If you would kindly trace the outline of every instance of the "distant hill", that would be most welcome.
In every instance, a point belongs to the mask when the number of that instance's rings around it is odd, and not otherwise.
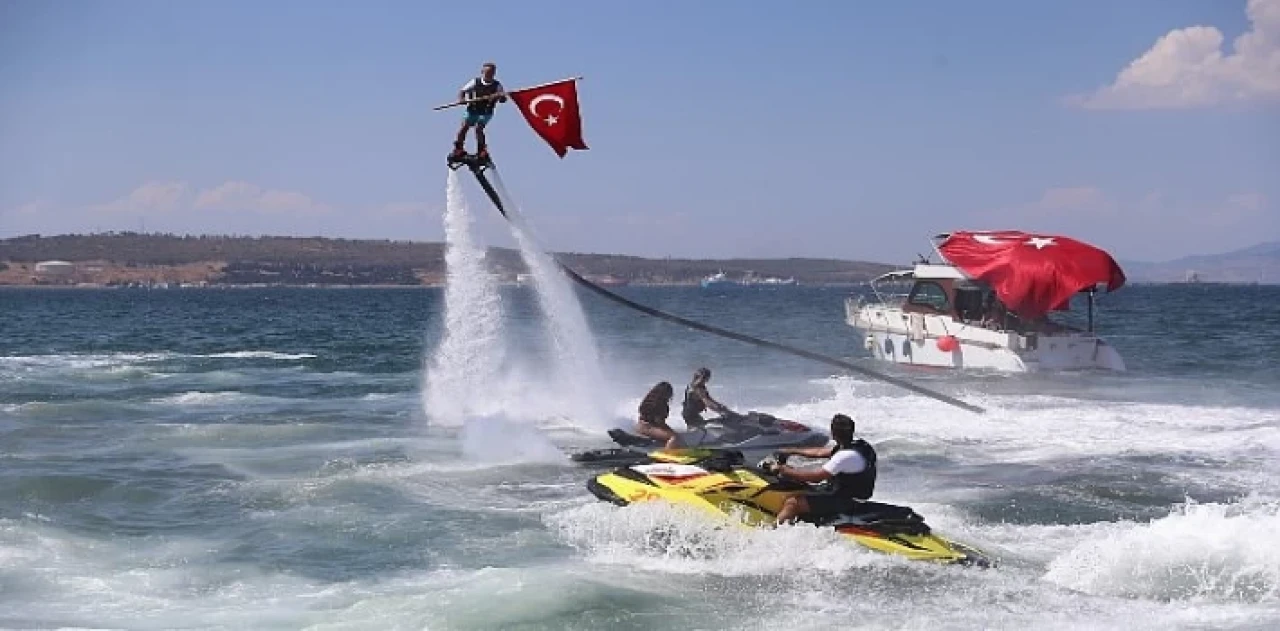
[[[1192,278],[1205,282],[1248,283],[1280,283],[1280,241],[1264,243],[1238,250],[1219,254],[1190,256],[1164,262],[1121,262],[1131,282],[1183,282]]]
[[[435,284],[444,280],[444,247],[443,243],[382,240],[360,240],[294,237],[185,236],[125,232],[87,235],[27,236],[0,240],[0,284],[30,284],[39,280],[104,284],[167,282],[243,284],[391,284],[398,285]],[[636,284],[689,284],[720,270],[734,278],[751,271],[760,276],[791,277],[804,284],[836,284],[860,282],[890,270],[890,266],[868,262],[811,258],[710,260],[665,258],[659,259],[602,254],[562,253],[556,257],[583,275],[611,276]],[[527,271],[517,250],[493,247],[487,257],[492,270],[511,279]],[[62,276],[36,274],[35,264],[44,261],[65,261],[75,265]]]

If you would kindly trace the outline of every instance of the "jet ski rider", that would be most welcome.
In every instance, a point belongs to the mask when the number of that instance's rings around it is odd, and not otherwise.
[[[686,388],[682,405],[682,417],[688,427],[699,427],[705,425],[708,420],[702,417],[702,412],[709,409],[724,416],[733,417],[739,416],[727,407],[712,398],[707,389],[707,384],[711,377],[711,371],[705,367],[701,367],[694,372],[691,382]]]
[[[776,524],[786,523],[801,515],[813,518],[828,517],[854,511],[858,502],[870,499],[873,494],[877,471],[877,454],[870,444],[855,435],[855,424],[852,418],[843,414],[835,414],[832,419],[830,429],[834,444],[822,447],[802,448],[785,448],[778,450],[783,456],[780,462],[773,464],[770,472],[782,478],[811,483],[828,483],[829,490],[808,492],[787,498],[777,516]],[[801,470],[784,464],[786,455],[794,454],[812,458],[829,458],[819,469]]]
[[[636,428],[638,433],[652,439],[665,442],[665,449],[672,450],[678,447],[678,434],[666,423],[670,410],[670,403],[674,393],[673,386],[669,382],[663,381],[655,385],[645,396],[639,406],[639,416]]]

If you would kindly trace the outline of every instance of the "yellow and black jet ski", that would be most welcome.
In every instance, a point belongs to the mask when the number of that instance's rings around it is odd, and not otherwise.
[[[620,467],[592,478],[587,484],[588,490],[600,500],[623,506],[642,501],[664,501],[697,508],[722,518],[737,519],[748,526],[771,526],[787,497],[813,489],[806,483],[780,479],[755,466],[746,465],[740,451],[731,450],[684,449],[652,452],[648,462]],[[922,517],[909,507],[867,501],[860,503],[858,512],[810,522],[821,527],[828,527],[866,548],[918,560],[981,567],[994,567],[993,561],[976,549],[943,538],[933,533]]]

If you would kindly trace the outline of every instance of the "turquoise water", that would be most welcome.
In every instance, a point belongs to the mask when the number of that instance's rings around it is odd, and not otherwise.
[[[613,415],[577,419],[561,411],[536,301],[524,288],[503,290],[503,332],[511,374],[492,386],[493,415],[450,424],[429,417],[423,403],[424,367],[441,333],[441,291],[429,289],[41,290],[0,290],[0,626],[157,629],[260,628],[598,629],[739,628],[1274,628],[1280,621],[1280,412],[1280,287],[1134,286],[1102,298],[1098,325],[1125,358],[1130,372],[1015,375],[902,370],[871,363],[842,317],[846,290],[804,287],[748,289],[624,288],[627,297],[721,326],[864,362],[990,409],[981,417],[867,379],[834,374],[825,366],[676,328],[582,295],[607,374],[597,398]],[[701,364],[714,369],[713,394],[739,410],[756,409],[820,426],[835,412],[852,413],[882,456],[880,499],[912,505],[940,532],[991,551],[1002,567],[984,572],[924,565],[854,549],[810,527],[732,533],[660,505],[619,509],[596,502],[583,487],[591,472],[569,465],[565,453],[607,444],[603,429],[628,425],[639,396],[658,379],[680,384]]]

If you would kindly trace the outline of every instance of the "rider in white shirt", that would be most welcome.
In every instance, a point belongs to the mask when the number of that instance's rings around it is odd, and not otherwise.
[[[877,456],[873,447],[865,441],[855,436],[855,423],[848,415],[836,414],[832,419],[830,429],[833,440],[828,446],[809,448],[783,448],[779,453],[799,455],[812,458],[827,458],[826,462],[818,469],[802,470],[783,464],[777,464],[771,471],[780,477],[811,483],[825,483],[829,489],[811,491],[787,499],[777,517],[777,524],[786,523],[801,515],[816,518],[837,515],[855,510],[858,502],[870,499],[874,491]]]

